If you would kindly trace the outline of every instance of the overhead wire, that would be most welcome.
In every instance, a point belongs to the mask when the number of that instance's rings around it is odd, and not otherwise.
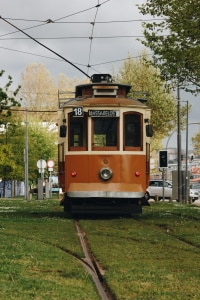
[[[21,21],[32,22],[36,22],[47,23],[47,21],[52,21],[52,23],[59,24],[91,24],[91,21],[65,21],[59,22],[56,20],[51,20],[52,19],[45,20],[41,20],[23,19],[13,18],[5,17],[5,19],[13,21]],[[98,21],[94,22],[97,24],[101,24],[118,23],[123,23],[140,22],[151,22],[167,20],[164,18],[154,18],[152,19],[140,19],[122,20],[114,20],[102,21]],[[72,16],[78,14],[76,13],[70,15],[60,18],[60,19]],[[91,8],[95,8],[97,6],[95,6]],[[85,10],[84,10],[80,12],[83,12],[87,10]],[[86,9],[88,10],[90,9]]]
[[[98,2],[96,6],[96,10],[93,22],[91,22],[92,28],[91,34],[89,38],[90,39],[89,52],[88,58],[87,71],[87,75],[89,71],[90,66],[91,68],[90,63],[92,50],[92,46],[94,35],[93,37],[94,33],[94,29],[97,16],[99,8],[102,4],[104,4],[109,1],[111,0],[104,1],[104,2],[100,4],[99,1],[99,0],[98,1]]]
[[[12,49],[5,47],[0,47],[0,49],[4,49],[7,50],[21,53],[38,57],[42,57],[43,58],[54,60],[62,62],[63,60],[59,58],[47,56],[33,53],[25,51],[20,50]],[[124,58],[120,59],[114,60],[103,62],[102,62],[91,65],[91,68],[95,66],[97,66],[107,64],[123,61],[130,59],[128,58]],[[82,66],[87,67],[87,64],[77,63],[79,62],[73,62],[74,64]],[[141,55],[137,55],[139,56],[129,57],[132,58],[136,59],[143,56]]]
[[[141,38],[145,36],[143,35],[128,35],[104,36],[95,36],[95,37],[91,35],[92,36],[75,36],[51,37],[36,37],[37,40],[57,40],[74,39],[90,39],[92,43],[93,38],[94,39],[106,39],[123,38]],[[0,38],[0,40],[27,40],[30,38],[23,38],[19,37],[21,38]],[[161,35],[157,35],[156,37],[160,37],[169,36],[169,34],[165,34]]]
[[[87,73],[86,73],[81,69],[75,65],[70,61],[61,55],[45,45],[40,42],[39,41],[28,34],[13,24],[1,17],[0,17],[1,19],[13,27],[17,29],[24,34],[37,43],[46,49],[53,53],[57,56],[64,60],[66,62],[70,64],[77,69],[87,77],[89,77],[90,78]]]
[[[96,5],[83,10],[81,10],[77,12],[69,14],[63,17],[55,19],[39,20],[30,20],[14,18],[5,17],[4,19],[7,20],[27,21],[36,22],[41,22],[42,24],[37,25],[30,27],[29,27],[22,29],[24,31],[35,28],[46,25],[50,23],[56,23],[56,22],[66,18],[68,18],[75,15],[91,10],[97,7]],[[0,37],[12,34],[17,33],[20,31],[18,30],[0,36]],[[105,3],[111,0],[107,0],[103,2],[100,5]]]
[[[97,5],[81,10],[56,19],[49,19],[45,21],[31,19],[31,20],[28,21],[35,22],[39,22],[43,23],[41,24],[23,29],[25,30],[18,29],[17,31],[5,34],[0,36],[0,39],[3,40],[1,37],[14,33],[18,32],[22,32],[29,37],[25,38],[13,38],[16,39],[29,39],[31,38],[41,45],[43,45],[37,40],[42,39],[48,40],[69,39],[88,39],[88,37],[90,41],[89,50],[88,61],[87,65],[78,63],[74,63],[77,65],[81,65],[87,67],[88,69],[97,66],[104,64],[108,64],[114,62],[126,60],[124,59],[114,60],[106,62],[94,64],[95,65],[91,65],[92,46],[94,38],[95,39],[100,39],[123,38],[142,38],[143,36],[126,35],[116,36],[94,36],[94,28],[95,24],[119,23],[124,23],[140,21],[142,22],[145,20],[119,20],[103,21],[99,21],[99,22],[95,19],[97,19],[98,10],[101,5],[106,3],[110,1],[111,0],[107,0],[99,4],[99,0],[98,1]],[[24,32],[22,31],[27,30],[48,24],[50,23],[84,23],[91,24],[92,26],[92,31],[90,37],[77,36],[77,37],[73,36],[69,37],[55,37],[33,38]],[[93,22],[73,22],[65,21],[59,22],[62,20],[81,13],[94,9],[95,8],[96,10]],[[0,47],[2,49],[7,49],[7,50],[19,52],[31,55],[33,55],[55,60],[62,61],[63,57],[59,54],[60,59],[31,53],[23,51],[11,49],[3,47]],[[5,20],[20,20],[27,21],[26,19],[6,18],[1,18]],[[154,21],[159,21],[163,19],[161,19],[154,19]],[[58,54],[56,52],[52,51],[54,54]],[[44,47],[50,50],[52,50],[47,47]],[[87,75],[89,78],[88,74],[88,70]],[[9,40],[12,39],[11,37]],[[84,74],[86,74],[85,71]]]
[[[45,45],[39,42],[38,39],[36,39],[31,36],[25,32],[25,30],[37,27],[42,26],[49,23],[53,23],[54,21],[53,21],[50,19],[49,19],[43,24],[42,24],[35,26],[30,27],[23,30],[19,28],[15,25],[9,22],[8,19],[2,18],[0,15],[0,19],[1,19],[13,27],[17,29],[18,30],[13,33],[17,32],[21,32],[29,38],[36,42],[37,43],[53,53],[59,57],[73,66],[85,75],[90,78],[90,76],[78,67],[75,65],[70,61],[65,58],[58,53],[51,49]],[[70,15],[70,16],[87,11],[94,8],[95,7],[97,10],[98,12],[98,8],[103,4],[110,1],[111,0],[106,0],[100,4],[98,0],[98,4],[94,6],[87,9],[83,10],[80,11]],[[69,15],[54,20],[57,21],[58,21],[67,17],[69,17]],[[3,36],[5,36],[4,34]],[[91,54],[91,51],[90,52]]]

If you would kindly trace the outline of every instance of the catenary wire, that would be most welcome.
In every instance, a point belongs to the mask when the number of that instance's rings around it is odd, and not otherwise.
[[[1,19],[13,27],[17,29],[24,34],[37,43],[46,49],[53,53],[57,56],[64,60],[64,61],[68,63],[74,67],[78,70],[85,75],[85,76],[90,78],[90,76],[81,69],[75,65],[70,61],[66,59],[66,58],[62,56],[58,53],[51,49],[45,45],[41,43],[37,40],[22,30],[20,29],[19,28],[8,21],[1,17],[0,17]]]
[[[32,21],[39,22],[41,23],[42,21],[42,24],[37,25],[30,27],[29,27],[22,29],[23,31],[39,27],[46,25],[50,23],[55,23],[60,20],[76,15],[93,9],[97,7],[97,5],[90,7],[86,9],[73,13],[60,18],[54,20],[50,19],[44,20],[46,21],[36,20],[30,20]],[[19,19],[6,17],[3,19],[8,20],[13,20],[28,21],[25,19]],[[18,30],[0,36],[0,37],[12,34],[17,33],[20,31]],[[111,0],[107,0],[99,4],[99,6],[109,1]],[[0,17],[1,19],[1,15]]]

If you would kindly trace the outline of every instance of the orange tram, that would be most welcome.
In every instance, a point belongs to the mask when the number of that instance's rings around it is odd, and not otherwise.
[[[64,206],[64,211],[73,214],[123,214],[142,213],[142,205],[149,205],[144,195],[149,182],[150,168],[150,138],[152,135],[152,128],[150,124],[150,111],[143,100],[127,98],[127,95],[130,90],[131,86],[112,82],[112,76],[108,74],[94,74],[91,78],[91,83],[76,86],[75,98],[59,98],[58,123],[59,128],[58,149],[58,174],[59,184],[64,194],[60,204]]]

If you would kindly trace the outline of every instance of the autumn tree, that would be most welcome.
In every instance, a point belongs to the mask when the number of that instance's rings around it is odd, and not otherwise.
[[[150,15],[155,19],[160,19],[150,22],[146,22],[143,24],[144,28],[144,35],[145,39],[142,43],[153,51],[153,56],[154,64],[160,68],[162,76],[167,80],[174,81],[178,81],[179,86],[183,86],[188,91],[192,92],[196,89],[197,93],[200,89],[200,20],[200,4],[199,0],[182,0],[181,2],[178,0],[171,0],[167,1],[163,0],[148,0],[143,4],[139,5],[140,12],[144,15]]]
[[[26,109],[31,110],[35,112],[35,114],[32,114],[33,118],[42,121],[48,122],[50,123],[55,122],[58,106],[58,91],[55,79],[51,76],[49,72],[44,65],[40,64],[31,64],[26,67],[24,72],[22,73],[20,83],[21,85],[20,96],[22,99],[22,104]]]

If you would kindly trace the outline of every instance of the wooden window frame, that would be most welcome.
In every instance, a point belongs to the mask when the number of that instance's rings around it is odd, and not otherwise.
[[[123,113],[123,150],[126,151],[143,151],[143,116],[142,114],[138,112],[130,111],[131,112],[127,112]],[[125,125],[126,125],[125,122],[125,116],[128,115],[136,115],[140,116],[140,146],[126,146],[125,135],[126,134],[125,131],[126,130]]]

